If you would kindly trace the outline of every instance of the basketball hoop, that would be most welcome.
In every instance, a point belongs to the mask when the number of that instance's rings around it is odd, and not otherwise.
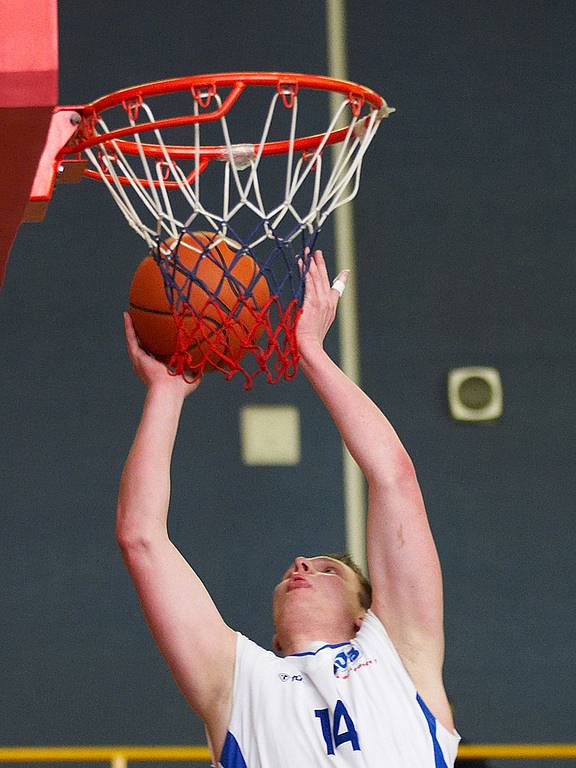
[[[304,297],[304,283],[317,236],[329,214],[357,195],[363,157],[382,119],[394,111],[376,92],[355,83],[324,77],[290,73],[248,73],[242,72],[178,78],[140,85],[113,93],[78,109],[82,121],[73,139],[59,154],[59,160],[87,157],[86,176],[104,183],[130,226],[143,238],[161,270],[181,341],[184,317],[191,315],[186,296],[190,289],[174,279],[175,268],[190,283],[196,279],[178,260],[178,249],[165,243],[181,243],[183,236],[196,230],[214,232],[211,249],[223,242],[240,257],[248,255],[255,260],[270,289],[270,300],[258,319],[264,330],[256,347],[253,332],[246,342],[253,354],[221,366],[208,359],[192,365],[183,342],[178,344],[170,364],[175,374],[190,370],[199,375],[207,368],[220,368],[228,378],[241,371],[248,389],[260,372],[272,383],[295,376],[298,360],[295,330]],[[327,127],[309,127],[314,110],[306,109],[307,100],[318,99],[321,92],[341,95],[341,100]],[[237,312],[243,312],[250,300],[250,285],[239,289]],[[235,114],[234,129],[252,133],[232,141],[231,114]],[[337,147],[331,168],[323,156],[327,146]],[[248,102],[248,117],[242,125],[240,114],[243,101]],[[261,128],[254,134],[260,114],[255,106],[262,107]],[[163,116],[165,109],[172,110],[172,116]],[[224,340],[215,339],[220,350]]]

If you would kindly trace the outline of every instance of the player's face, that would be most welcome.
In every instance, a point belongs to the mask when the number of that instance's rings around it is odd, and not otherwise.
[[[275,625],[281,620],[286,612],[294,610],[294,606],[302,605],[303,615],[313,606],[315,611],[325,610],[327,615],[353,618],[364,613],[359,599],[360,585],[358,577],[351,568],[337,559],[326,556],[319,556],[309,558],[298,556],[283,575],[274,592],[273,609]]]

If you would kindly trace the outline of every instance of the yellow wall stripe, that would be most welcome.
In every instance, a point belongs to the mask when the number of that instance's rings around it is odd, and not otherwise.
[[[103,746],[19,747],[0,747],[0,762],[59,762],[70,761],[91,762],[112,761],[118,757],[136,761],[210,761],[210,752],[207,746],[142,746],[109,745]],[[467,744],[459,747],[459,757],[473,759],[510,759],[517,760],[576,759],[576,743],[511,743],[507,744],[489,743],[487,744]]]

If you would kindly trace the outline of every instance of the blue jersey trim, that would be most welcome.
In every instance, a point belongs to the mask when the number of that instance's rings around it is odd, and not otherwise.
[[[220,762],[223,768],[247,768],[247,765],[242,754],[239,746],[234,736],[228,731],[221,755]]]
[[[306,652],[291,654],[285,657],[286,658],[297,657],[311,655],[315,655],[321,651],[327,648],[331,648],[332,649],[344,646],[349,645],[351,641],[347,641],[342,643],[336,644],[327,644],[319,648],[315,651]]]
[[[432,714],[418,693],[417,696],[417,701],[421,708],[426,718],[431,735],[434,749],[435,768],[447,768],[447,765],[436,735],[436,725],[437,727],[436,719]]]

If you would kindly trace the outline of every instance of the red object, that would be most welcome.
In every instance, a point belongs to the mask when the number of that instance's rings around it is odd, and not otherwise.
[[[0,177],[0,287],[3,282],[9,252],[25,212],[38,164],[44,148],[51,121],[53,109],[58,100],[58,67],[57,4],[55,0],[0,0],[0,131],[1,141],[0,160],[5,171]]]
[[[164,362],[194,375],[216,369],[226,371],[239,370],[239,361],[255,346],[265,329],[264,314],[269,305],[270,293],[268,284],[256,261],[248,254],[238,254],[222,241],[212,246],[216,234],[207,232],[185,233],[177,243],[171,238],[160,246],[164,260],[163,271],[174,281],[173,301],[169,300],[161,270],[151,256],[146,257],[137,268],[130,289],[130,314],[137,334],[144,348]],[[178,306],[179,291],[186,299]]]
[[[70,109],[66,110],[55,108],[52,113],[50,125],[47,134],[42,154],[38,162],[35,176],[29,197],[30,201],[23,217],[23,221],[41,221],[44,216],[45,210],[52,196],[53,188],[57,177],[59,163],[55,161],[56,156],[77,130],[80,117],[78,113]],[[59,166],[64,171],[64,164],[81,163],[83,171],[86,165],[86,161],[65,161]]]
[[[355,116],[365,102],[378,110],[385,106],[384,99],[372,90],[352,82],[327,77],[294,73],[262,72],[234,72],[184,77],[153,82],[123,89],[89,103],[82,110],[84,124],[83,135],[75,145],[64,149],[61,155],[77,153],[89,147],[114,140],[118,142],[119,149],[126,154],[139,154],[138,145],[121,137],[172,127],[216,121],[227,115],[244,90],[250,86],[276,88],[286,108],[292,108],[294,94],[301,88],[306,88],[341,93],[348,98]],[[95,127],[97,118],[108,109],[119,106],[124,108],[129,118],[136,120],[143,100],[148,97],[181,91],[189,91],[202,109],[209,109],[219,88],[231,88],[220,107],[196,115],[192,114],[141,123],[98,134]],[[324,140],[326,133],[296,137],[293,150],[300,152],[313,150]],[[228,151],[225,145],[199,147],[199,157],[202,162],[224,157]],[[196,147],[188,145],[167,145],[167,150],[171,157],[178,159],[196,157]],[[287,140],[265,142],[261,154],[266,155],[288,153],[291,143]],[[348,128],[339,128],[330,133],[327,144],[338,143],[345,138]],[[156,144],[143,144],[144,153],[150,157],[164,157],[161,148]],[[93,171],[87,171],[86,175],[99,179],[99,175]],[[254,143],[254,152],[259,151],[259,145]]]

